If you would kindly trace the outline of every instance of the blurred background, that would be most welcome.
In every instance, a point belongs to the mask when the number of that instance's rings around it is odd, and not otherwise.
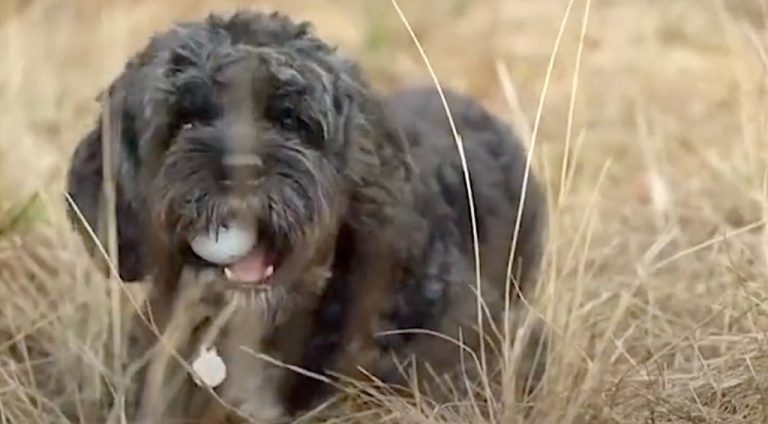
[[[552,211],[546,273],[534,306],[552,324],[557,342],[543,400],[535,411],[536,422],[768,422],[768,343],[764,334],[768,326],[768,64],[768,2],[760,0],[403,0],[399,2],[442,84],[475,96],[522,132],[535,158],[535,172],[545,182]],[[246,6],[276,9],[313,23],[317,32],[360,63],[374,85],[384,91],[411,84],[432,84],[426,67],[390,0],[239,1],[219,0],[0,0],[0,377],[0,422],[66,422],[61,411],[87,407],[99,417],[111,383],[121,379],[106,368],[108,324],[92,317],[109,315],[108,284],[91,269],[62,217],[62,178],[72,149],[96,118],[98,95],[149,36],[173,23]],[[380,422],[482,422],[481,417],[429,415],[417,407],[377,403]]]

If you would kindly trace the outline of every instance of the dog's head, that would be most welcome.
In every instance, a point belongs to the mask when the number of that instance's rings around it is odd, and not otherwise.
[[[405,192],[409,169],[404,142],[352,64],[309,33],[307,24],[295,24],[282,15],[241,12],[228,18],[212,16],[203,22],[183,24],[157,36],[126,67],[104,96],[106,108],[98,125],[81,142],[73,155],[67,191],[92,228],[99,229],[104,216],[102,196],[103,141],[109,143],[116,189],[119,272],[124,281],[142,280],[168,261],[176,265],[231,266],[245,279],[262,280],[268,276],[293,278],[314,261],[325,259],[342,224],[355,229],[383,225]],[[244,240],[250,244],[241,264],[212,261],[193,247],[196,236],[215,235],[237,226],[251,232]]]

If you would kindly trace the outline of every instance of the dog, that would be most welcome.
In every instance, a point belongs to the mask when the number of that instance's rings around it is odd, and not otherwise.
[[[231,415],[258,422],[274,422],[307,410],[332,394],[337,375],[405,385],[410,378],[405,369],[410,362],[427,388],[434,377],[471,375],[461,353],[479,349],[482,338],[505,326],[505,303],[516,313],[525,308],[521,299],[534,290],[544,251],[547,209],[542,189],[533,174],[526,179],[526,151],[514,131],[470,97],[448,89],[444,95],[463,141],[474,202],[471,209],[463,166],[440,93],[432,87],[414,87],[384,95],[371,88],[359,66],[315,35],[309,22],[297,22],[281,13],[239,10],[229,15],[212,14],[200,21],[179,23],[151,38],[102,95],[102,114],[74,150],[68,174],[69,215],[95,259],[97,242],[107,243],[106,216],[115,213],[117,270],[123,282],[149,281],[151,290],[144,317],[166,336],[166,343],[137,348],[136,356],[153,356],[138,384],[137,414],[145,423],[176,419],[224,422]],[[194,248],[195,236],[232,228],[236,223],[252,228],[246,255],[223,264],[201,256]],[[206,346],[218,348],[228,375],[218,387],[198,388],[186,368],[169,377],[173,364],[169,344],[188,362]],[[474,213],[480,262],[475,264]],[[541,360],[524,375],[542,373]],[[514,237],[517,245],[510,264],[510,246]],[[478,314],[484,323],[485,333],[478,331]],[[93,241],[87,227],[97,230],[98,238]],[[307,372],[288,371],[285,363]]]

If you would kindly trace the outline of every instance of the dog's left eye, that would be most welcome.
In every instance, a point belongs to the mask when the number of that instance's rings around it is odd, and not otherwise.
[[[300,120],[297,115],[294,108],[289,106],[284,106],[277,110],[275,119],[283,129],[290,131],[296,131],[300,129]]]
[[[315,123],[307,120],[299,114],[298,110],[293,105],[286,103],[280,104],[275,104],[266,111],[268,119],[285,131],[293,133],[306,142],[315,145],[319,142],[313,134],[317,134],[313,125]]]

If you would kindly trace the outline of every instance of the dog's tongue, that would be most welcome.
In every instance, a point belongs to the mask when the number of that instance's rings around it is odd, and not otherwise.
[[[269,278],[274,271],[274,267],[270,262],[266,253],[263,249],[255,249],[248,254],[226,268],[225,271],[228,278],[233,281],[243,283],[252,283],[254,284],[262,282]]]

